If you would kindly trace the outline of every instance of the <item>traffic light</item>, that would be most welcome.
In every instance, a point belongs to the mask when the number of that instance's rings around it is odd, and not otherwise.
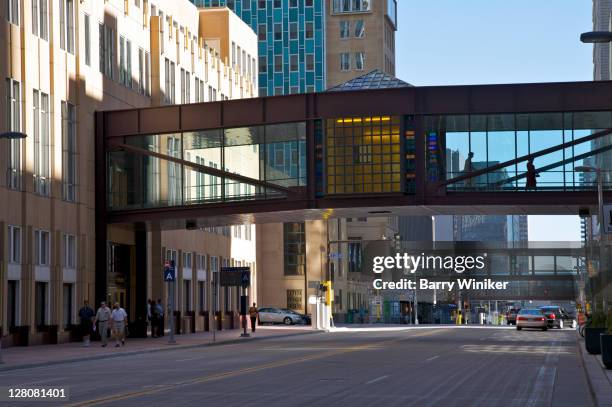
[[[330,281],[326,281],[322,284],[325,286],[325,291],[324,289],[325,295],[325,302],[327,306],[331,306],[331,304],[333,300],[333,295],[332,282]]]

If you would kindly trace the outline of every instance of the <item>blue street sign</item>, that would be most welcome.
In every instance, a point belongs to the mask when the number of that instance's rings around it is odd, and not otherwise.
[[[171,261],[165,261],[164,266],[164,281],[168,282],[172,282],[176,280],[176,273],[175,264],[173,260]]]

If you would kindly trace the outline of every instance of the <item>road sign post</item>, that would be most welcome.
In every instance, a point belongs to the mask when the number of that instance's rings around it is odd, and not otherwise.
[[[170,334],[168,344],[176,344],[174,336],[175,327],[174,326],[174,314],[173,310],[174,308],[175,294],[176,272],[175,264],[174,260],[166,260],[164,264],[164,280],[168,285],[168,302],[167,313],[169,318]]]
[[[220,286],[227,287],[240,287],[242,292],[241,299],[241,307],[240,312],[244,330],[240,337],[247,337],[251,336],[247,332],[246,321],[247,305],[246,290],[250,285],[250,267],[222,267],[220,273]]]

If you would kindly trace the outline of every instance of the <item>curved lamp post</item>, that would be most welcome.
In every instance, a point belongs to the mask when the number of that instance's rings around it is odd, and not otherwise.
[[[6,139],[10,140],[19,139],[23,139],[27,137],[28,136],[24,133],[12,131],[1,133],[0,134],[0,139]],[[2,359],[1,346],[1,341],[2,339],[0,335],[0,364],[4,363]]]
[[[612,42],[612,32],[604,31],[594,31],[590,32],[581,33],[580,38],[581,42],[586,43],[607,43]]]

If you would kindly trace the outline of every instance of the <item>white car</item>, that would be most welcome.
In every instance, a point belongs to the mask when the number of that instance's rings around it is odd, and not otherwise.
[[[258,310],[259,318],[259,323],[262,324],[268,323],[277,324],[275,323],[289,325],[304,323],[302,315],[289,310],[285,310],[278,308],[261,308]]]

